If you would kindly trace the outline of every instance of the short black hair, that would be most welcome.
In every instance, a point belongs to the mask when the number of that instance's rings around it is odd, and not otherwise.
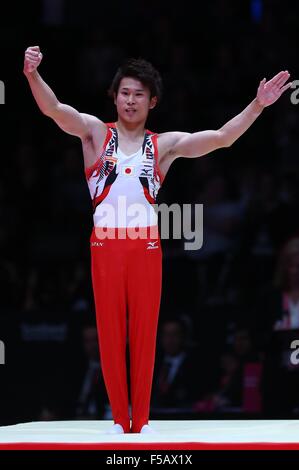
[[[117,94],[121,80],[126,77],[130,77],[138,80],[145,86],[149,89],[150,93],[150,98],[157,97],[158,103],[161,99],[162,95],[162,80],[160,74],[151,63],[144,59],[140,58],[130,58],[125,61],[118,69],[112,81],[112,83],[108,91],[109,97],[114,97],[114,94]]]

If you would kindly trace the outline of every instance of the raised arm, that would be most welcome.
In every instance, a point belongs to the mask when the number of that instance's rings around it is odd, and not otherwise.
[[[228,122],[218,130],[210,130],[197,132],[192,134],[177,132],[170,132],[166,138],[168,141],[169,157],[174,159],[180,156],[190,158],[199,157],[220,148],[231,146],[253,123],[261,113],[264,108],[272,104],[291,86],[291,82],[286,83],[290,76],[287,70],[279,73],[268,82],[264,78],[260,83],[258,88],[256,97],[243,111]]]
[[[42,113],[54,120],[61,129],[70,134],[79,137],[83,140],[91,135],[93,126],[104,124],[97,118],[88,114],[80,113],[77,110],[70,106],[59,102],[53,91],[51,89],[43,80],[37,70],[42,58],[39,46],[28,47],[25,52],[24,65],[23,71],[29,83],[34,98]]]

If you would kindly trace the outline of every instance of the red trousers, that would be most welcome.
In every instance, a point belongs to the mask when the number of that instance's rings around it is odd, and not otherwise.
[[[132,420],[131,432],[139,433],[143,425],[148,423],[152,382],[156,345],[156,338],[161,292],[162,270],[162,255],[159,234],[155,237],[140,238],[133,240],[127,237],[123,239],[99,239],[94,228],[91,237],[91,249],[92,279],[96,311],[97,324],[102,371],[112,411],[114,422],[123,426],[125,432],[130,432],[129,404],[126,361],[126,347],[128,338],[130,358],[130,381]]]

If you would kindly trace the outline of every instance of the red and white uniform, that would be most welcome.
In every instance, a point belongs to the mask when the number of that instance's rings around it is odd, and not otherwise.
[[[107,134],[100,157],[92,167],[86,169],[86,176],[93,204],[94,227],[91,238],[92,277],[96,311],[102,369],[115,423],[121,424],[127,433],[130,429],[129,405],[126,360],[126,347],[128,335],[130,358],[130,389],[132,412],[132,432],[139,432],[144,424],[148,423],[151,389],[155,355],[156,337],[161,291],[162,269],[162,254],[158,230],[150,232],[149,228],[157,227],[157,217],[153,206],[163,179],[158,166],[157,135],[145,130],[143,145],[136,153],[128,156],[121,152],[118,146],[118,135],[116,125],[110,122],[107,126]],[[131,230],[136,231],[136,227],[142,227],[147,232],[145,236],[133,239],[129,235]],[[115,237],[103,237],[103,227],[113,230]],[[124,202],[127,210],[123,213]],[[114,209],[109,213],[109,207]]]
[[[115,124],[107,124],[108,128],[103,151],[97,162],[90,168],[86,170],[88,185],[93,203],[95,227],[132,227],[141,226],[145,227],[157,225],[157,218],[152,204],[154,204],[163,179],[157,163],[157,135],[149,131],[145,131],[143,144],[138,151],[131,155],[125,155],[118,146],[118,133]],[[107,214],[107,205],[111,205],[114,209],[114,214]],[[124,214],[122,210],[124,206],[123,201],[125,197],[126,208],[132,208]],[[134,216],[133,212],[138,212],[138,205],[140,206],[139,217]]]

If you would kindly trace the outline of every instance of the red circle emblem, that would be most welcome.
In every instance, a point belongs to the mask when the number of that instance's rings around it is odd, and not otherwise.
[[[125,171],[126,174],[130,174],[131,173],[131,169],[130,168],[126,168]]]

